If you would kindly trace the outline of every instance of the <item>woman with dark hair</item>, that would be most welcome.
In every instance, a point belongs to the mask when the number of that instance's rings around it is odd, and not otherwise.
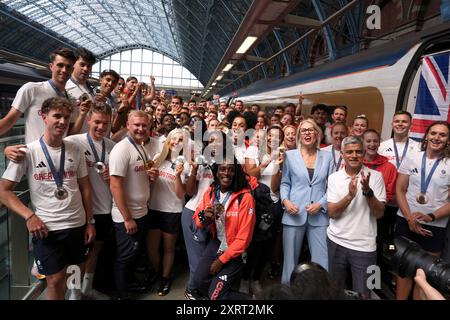
[[[212,168],[214,181],[205,193],[194,215],[195,224],[200,228],[208,228],[214,238],[208,244],[199,262],[194,277],[194,284],[201,294],[208,297],[212,300],[229,298],[229,292],[233,284],[237,281],[243,265],[241,256],[246,250],[252,238],[255,221],[255,202],[250,190],[247,180],[242,168],[234,157],[226,159],[223,164],[214,164]]]
[[[445,121],[436,121],[427,128],[421,146],[421,152],[408,153],[399,168],[396,187],[396,195],[399,208],[395,230],[395,236],[403,236],[418,243],[420,247],[434,256],[439,257],[445,245],[446,239],[446,228],[450,213],[449,192],[450,170],[450,155],[449,140],[450,124]],[[396,299],[408,299],[413,284],[413,279],[397,277],[397,284]],[[419,290],[414,288],[414,299],[420,299]]]
[[[183,209],[181,221],[185,244],[188,257],[190,273],[189,280],[185,292],[185,297],[190,300],[194,300],[198,299],[193,282],[194,273],[197,267],[199,260],[203,253],[207,244],[208,234],[206,230],[197,228],[193,219],[193,215],[199,203],[202,199],[205,192],[214,180],[213,173],[211,169],[212,163],[219,162],[215,159],[223,156],[226,143],[226,135],[220,131],[208,132],[208,143],[206,147],[200,151],[203,152],[194,158],[191,164],[191,168],[187,178],[186,187],[186,192],[191,198],[186,204],[185,208]]]

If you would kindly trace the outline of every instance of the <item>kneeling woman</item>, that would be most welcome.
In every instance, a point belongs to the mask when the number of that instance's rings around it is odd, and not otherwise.
[[[220,299],[228,299],[230,289],[237,280],[243,266],[241,255],[245,252],[251,241],[255,222],[255,203],[242,168],[235,158],[231,160],[226,160],[224,164],[215,164],[212,169],[214,177],[214,181],[204,194],[203,198],[196,210],[193,217],[197,226],[201,228],[209,228],[215,239],[209,242],[199,263],[194,276],[194,285],[204,296],[208,296],[211,300]]]

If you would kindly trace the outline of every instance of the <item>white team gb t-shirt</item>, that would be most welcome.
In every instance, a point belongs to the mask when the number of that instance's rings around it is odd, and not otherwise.
[[[400,166],[399,173],[409,176],[409,183],[406,197],[411,213],[416,212],[420,212],[424,214],[430,214],[448,203],[450,180],[450,160],[441,160],[432,177],[426,193],[427,203],[423,204],[418,203],[416,199],[418,194],[420,193],[421,179],[421,171],[423,155],[425,151],[420,151],[420,152],[408,154]],[[445,217],[429,223],[423,222],[425,224],[445,228],[449,217]],[[426,159],[426,177],[428,176],[434,163],[438,160],[436,159]],[[397,212],[398,215],[404,217],[400,209]]]
[[[197,182],[197,191],[193,197],[186,203],[186,208],[195,211],[199,203],[202,199],[205,192],[214,180],[213,174],[210,168],[202,165],[198,167],[196,178]],[[192,173],[192,166],[190,166],[189,174],[183,179],[187,182],[188,178]]]
[[[377,224],[375,216],[371,212],[365,196],[362,193],[361,185],[360,181],[361,177],[360,172],[358,175],[357,192],[355,197],[338,219],[330,219],[327,234],[330,240],[337,244],[349,249],[365,252],[371,252],[376,251]],[[348,193],[351,178],[347,173],[345,169],[332,173],[328,178],[327,201],[331,203],[337,203],[343,199]],[[369,186],[373,191],[376,198],[382,202],[386,202],[386,194],[384,181],[381,173],[363,166],[365,176],[370,172]]]
[[[57,93],[49,83],[47,80],[42,82],[30,82],[23,85],[18,91],[12,104],[12,107],[24,114],[25,122],[25,143],[29,144],[34,141],[39,139],[42,135],[45,129],[45,125],[41,116],[41,108],[44,101],[49,98],[54,97],[58,97]]]
[[[184,206],[184,199],[180,199],[176,196],[175,189],[175,183],[176,177],[175,172],[175,168],[170,161],[164,160],[160,167],[158,168],[159,174],[158,178],[153,182],[151,195],[150,196],[149,208],[157,211],[175,213],[181,213]],[[181,175],[182,184],[186,184],[186,177],[191,166],[185,161],[183,171]],[[159,155],[155,155],[156,158]]]
[[[144,163],[140,154],[126,137],[115,145],[112,150],[109,159],[110,175],[120,176],[124,178],[124,184],[123,189],[125,193],[128,207],[133,219],[137,219],[146,215],[148,211],[147,204],[150,194],[150,181],[144,167]],[[114,222],[119,223],[124,222],[122,215],[114,200],[111,214]],[[152,159],[154,155],[154,144],[148,143],[144,146],[148,159]],[[139,149],[142,154],[142,148],[138,144]]]
[[[393,142],[393,138],[381,142],[378,152],[381,155],[386,157],[390,163],[391,163],[395,166],[397,165]],[[420,144],[416,141],[409,138],[408,146],[408,150],[406,151],[406,155],[413,153],[420,152]],[[397,142],[396,144],[398,152],[399,157],[399,161],[402,162],[402,157],[406,143],[402,142]]]
[[[54,195],[56,184],[40,144],[38,140],[27,145],[26,159],[19,163],[10,162],[7,169],[3,174],[3,178],[15,182],[19,182],[24,174],[27,174],[30,190],[31,202],[35,210],[36,215],[43,221],[50,231],[79,227],[85,224],[86,216],[78,183],[78,179],[88,175],[86,166],[86,162],[81,151],[77,145],[69,141],[65,142],[65,154],[63,186],[68,192],[68,197],[63,200],[58,200]],[[60,165],[61,147],[54,148],[47,145],[47,149],[57,171],[59,171]]]
[[[78,145],[84,155],[86,161],[90,183],[92,188],[92,193],[93,211],[94,215],[99,214],[110,214],[112,206],[112,198],[110,190],[109,181],[105,181],[102,175],[96,172],[95,167],[96,160],[93,152],[87,138],[87,133],[75,135],[66,137],[64,141],[70,141]],[[105,138],[105,159],[104,163],[108,169],[109,167],[109,159],[110,153],[115,144],[112,140]],[[100,160],[102,153],[102,142],[92,139],[95,149]]]
[[[90,91],[86,86],[76,83],[71,79],[69,79],[66,84],[65,88],[67,92],[71,99],[75,101],[79,99],[82,94],[87,93],[91,98],[92,100],[94,97],[93,92]],[[84,133],[88,132],[87,116],[86,116],[83,123],[80,133]],[[76,120],[79,114],[79,107],[75,105],[74,107],[74,111],[72,117],[72,121]]]
[[[330,152],[330,153],[334,151],[334,159],[332,154],[332,161],[335,161],[333,168],[334,168],[334,171],[336,171],[340,170],[345,167],[345,161],[343,160],[341,152],[333,148],[333,145],[329,145],[320,149],[322,150]],[[339,166],[339,168],[335,168],[338,166]]]

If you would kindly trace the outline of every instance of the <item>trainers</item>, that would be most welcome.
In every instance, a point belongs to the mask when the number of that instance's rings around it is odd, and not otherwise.
[[[185,294],[186,299],[191,300],[207,300],[207,298],[206,298],[202,295],[200,293],[197,289],[193,289],[193,290],[186,289]]]
[[[40,280],[42,280],[46,278],[46,276],[39,273],[38,269],[36,264],[34,264],[31,270],[31,275],[35,277]]]
[[[107,295],[100,292],[94,289],[93,288],[90,292],[82,293],[82,300],[111,300],[111,298]]]
[[[170,291],[170,280],[167,278],[162,277],[161,280],[160,285],[158,290],[158,294],[159,296],[163,296],[167,295]]]
[[[249,280],[247,280],[241,279],[239,290],[239,292],[246,294],[250,294],[249,287],[250,287],[250,283]]]
[[[257,281],[252,281],[250,284],[250,290],[253,295],[259,295],[263,290],[262,286],[259,280],[255,280]]]
[[[135,293],[146,293],[152,290],[152,287],[149,285],[148,284],[137,281],[133,281],[135,282],[130,283],[127,288],[127,291]]]

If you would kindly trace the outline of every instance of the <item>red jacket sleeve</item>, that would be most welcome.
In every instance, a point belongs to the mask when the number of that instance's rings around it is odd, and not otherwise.
[[[228,243],[228,247],[225,251],[219,258],[220,261],[225,264],[230,260],[237,257],[245,252],[250,243],[252,239],[254,227],[256,219],[255,214],[255,201],[251,193],[245,193],[240,204],[239,209],[239,215],[238,219],[239,223],[238,232],[232,242]]]
[[[388,166],[387,175],[387,180],[386,182],[385,180],[387,201],[388,203],[392,201],[395,195],[396,187],[397,170],[395,166],[390,163],[389,162],[390,166]]]
[[[205,192],[202,198],[197,207],[193,216],[194,221],[197,227],[202,228],[205,226],[200,222],[198,215],[199,213],[200,212],[205,209],[210,202],[211,200],[211,195],[210,197],[211,189],[213,187],[210,186]]]

